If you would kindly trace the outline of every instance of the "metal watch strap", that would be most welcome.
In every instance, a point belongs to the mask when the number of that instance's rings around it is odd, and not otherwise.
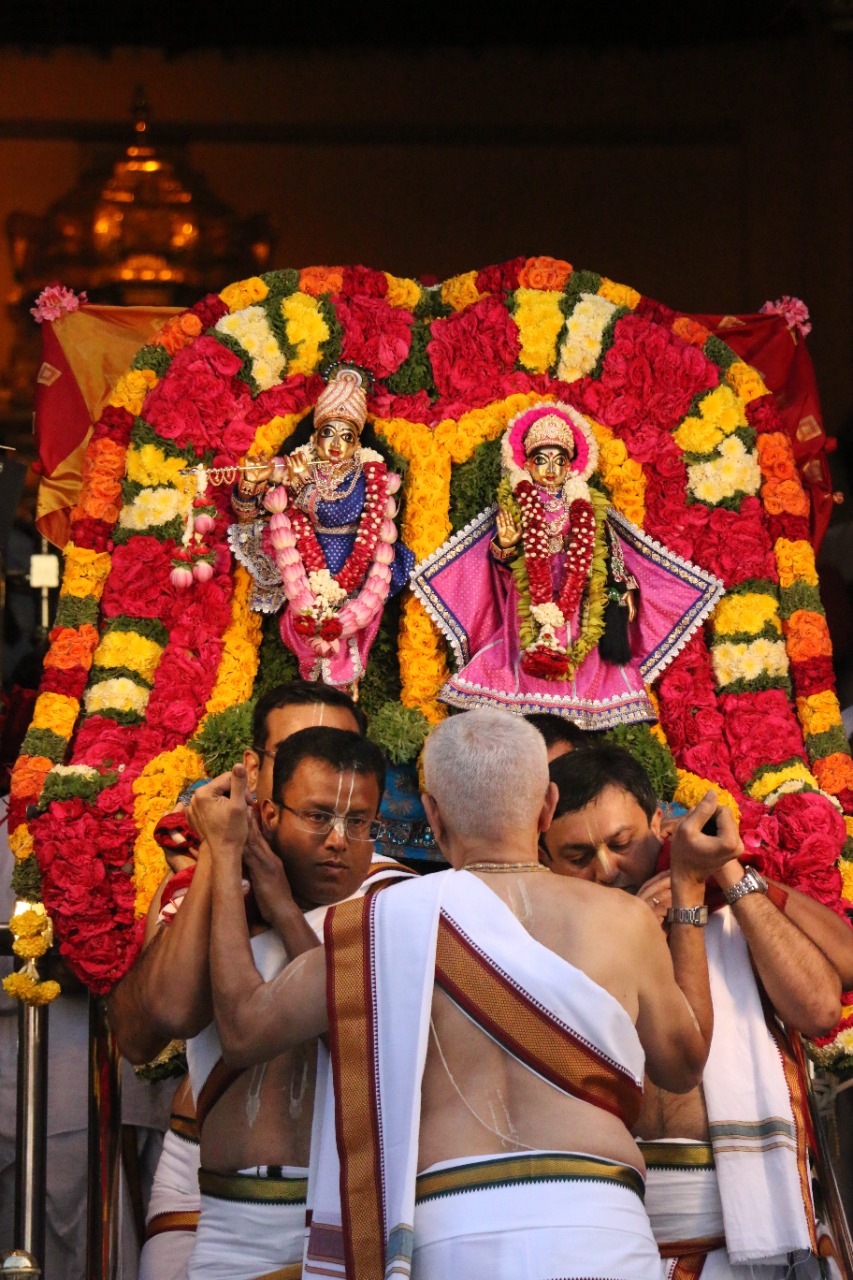
[[[708,922],[708,909],[706,905],[687,908],[683,907],[670,907],[667,911],[665,919],[668,924],[687,924],[703,928]]]
[[[766,894],[768,889],[767,881],[752,867],[746,867],[742,879],[734,885],[724,891],[727,904],[732,905],[748,894],[756,892]]]

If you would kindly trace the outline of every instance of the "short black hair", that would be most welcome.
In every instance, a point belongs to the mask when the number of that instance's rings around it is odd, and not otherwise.
[[[272,796],[275,804],[301,762],[307,759],[320,760],[340,772],[351,771],[362,774],[371,774],[376,778],[380,801],[384,791],[386,767],[382,752],[374,743],[352,731],[318,726],[306,728],[289,736],[277,746],[273,770]]]
[[[554,816],[555,820],[567,813],[578,812],[597,799],[607,786],[613,785],[629,793],[637,802],[650,821],[659,805],[648,774],[641,764],[624,748],[606,742],[582,751],[564,754],[549,765],[550,779],[557,785],[559,796]]]
[[[541,733],[548,748],[559,743],[567,743],[574,749],[580,749],[591,745],[594,735],[583,730],[573,722],[558,714],[550,713],[537,713],[524,717],[528,722]]]
[[[252,745],[255,751],[260,753],[266,748],[267,736],[267,718],[272,711],[291,706],[327,705],[348,711],[353,717],[362,736],[367,733],[367,718],[352,698],[341,689],[318,682],[303,680],[294,680],[272,688],[259,698],[253,713]]]

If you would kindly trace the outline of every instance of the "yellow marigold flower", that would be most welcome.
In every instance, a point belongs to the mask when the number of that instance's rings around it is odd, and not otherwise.
[[[679,447],[686,452],[701,454],[711,454],[718,446],[724,437],[722,432],[713,421],[709,421],[704,418],[686,417],[674,433],[674,438]]]
[[[149,443],[137,448],[129,449],[126,462],[128,479],[145,487],[166,486],[172,485],[184,489],[189,488],[194,482],[193,478],[180,475],[181,469],[188,465],[182,457],[167,457],[157,445]]]
[[[603,278],[598,290],[599,295],[619,307],[627,307],[634,311],[642,297],[634,288]]]
[[[242,281],[229,285],[218,295],[232,313],[266,298],[269,292],[268,286],[258,277],[252,277]]]
[[[740,811],[737,802],[731,793],[717,784],[683,769],[677,769],[678,784],[674,796],[675,801],[691,810],[711,789],[716,792],[719,805],[729,808],[739,823],[740,817]]]
[[[114,667],[126,667],[136,672],[146,681],[153,681],[162,652],[162,647],[154,641],[135,632],[113,631],[103,637],[94,655],[94,665],[107,668]]]
[[[12,946],[14,954],[24,959],[37,959],[44,955],[50,946],[46,938],[42,936],[29,936],[16,939]]]
[[[24,860],[33,854],[34,850],[32,837],[26,824],[22,823],[9,836],[9,846],[14,856],[19,860]]]
[[[140,414],[145,399],[149,391],[157,385],[158,379],[153,370],[146,369],[142,370],[131,370],[122,375],[119,379],[108,402],[112,406],[124,408],[134,416]]]
[[[767,394],[767,388],[757,370],[740,361],[735,361],[726,371],[726,379],[731,386],[733,386],[744,403],[749,403],[753,400]]]
[[[524,367],[535,372],[546,372],[556,359],[557,340],[564,324],[564,317],[559,305],[562,297],[560,292],[521,288],[516,291],[516,305],[514,319],[519,331],[521,346],[519,360]]]
[[[51,922],[44,908],[40,906],[30,906],[22,911],[16,910],[9,923],[10,930],[16,938],[29,939],[52,933]]]
[[[781,537],[775,544],[775,552],[781,587],[789,587],[797,580],[813,586],[818,586],[818,577],[815,565],[814,552],[811,544],[803,540],[791,541]]]
[[[845,815],[844,820],[848,836],[853,837],[853,816]]]
[[[470,271],[446,280],[441,287],[441,299],[447,305],[458,311],[476,302],[485,295],[478,290],[476,282],[478,271]]]
[[[720,384],[704,396],[700,404],[700,413],[703,419],[713,423],[724,435],[728,435],[738,428],[747,426],[748,422],[743,403],[728,384]]]
[[[105,582],[110,570],[111,558],[108,552],[98,552],[69,543],[65,549],[65,565],[61,593],[79,598],[92,597],[98,601],[101,597]]]
[[[815,790],[819,789],[815,778],[804,764],[799,763],[785,767],[768,771],[750,785],[747,792],[753,799],[762,800],[783,785],[790,782],[799,783],[803,789],[809,788]]]
[[[842,879],[842,896],[849,902],[853,902],[853,861],[843,858],[838,863]]]
[[[66,695],[48,692],[39,695],[35,704],[32,723],[34,729],[48,730],[63,738],[70,738],[79,712],[79,701]]]
[[[288,339],[298,351],[288,365],[288,373],[311,375],[320,364],[322,344],[329,339],[329,329],[317,299],[309,294],[295,293],[283,300],[281,308]]]
[[[818,693],[796,699],[797,711],[804,732],[811,735],[822,733],[842,723],[839,703],[834,690],[828,689]]]
[[[713,622],[716,633],[722,635],[729,635],[739,633],[758,634],[769,622],[777,631],[781,632],[781,624],[778,613],[778,603],[773,597],[762,593],[749,593],[724,597],[713,612]]]
[[[103,681],[92,686],[84,696],[84,704],[89,714],[108,709],[130,712],[143,713],[147,705],[149,690],[136,684],[129,678],[122,677]]]
[[[134,882],[137,892],[135,907],[138,916],[146,912],[154,891],[165,873],[165,861],[161,850],[152,837],[157,822],[174,808],[178,798],[188,783],[199,780],[205,776],[203,762],[197,752],[188,747],[182,746],[171,751],[162,753],[148,763],[133,784],[134,796],[134,820],[140,833],[134,845]]]
[[[385,272],[385,276],[388,286],[386,297],[387,302],[392,306],[412,311],[417,305],[420,300],[422,290],[417,281],[407,278],[400,278]]]
[[[39,982],[23,972],[17,972],[10,975],[3,980],[3,988],[10,997],[20,999],[25,1003],[34,1006],[39,1006],[49,1003],[60,994],[60,985],[54,981]]]
[[[248,604],[251,588],[251,578],[243,566],[238,566],[235,576],[231,607],[231,620],[224,636],[223,655],[211,695],[206,706],[206,717],[248,699],[251,695],[258,666],[258,655],[261,639],[261,616],[250,610]]]

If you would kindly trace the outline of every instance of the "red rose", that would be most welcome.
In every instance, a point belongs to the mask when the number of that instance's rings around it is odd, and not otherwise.
[[[304,613],[300,613],[293,616],[293,625],[298,634],[308,637],[313,637],[316,633],[316,621],[312,615]]]
[[[228,307],[218,294],[211,293],[194,305],[191,309],[192,314],[196,315],[200,321],[203,329],[207,329],[213,327],[219,319],[228,313]]]
[[[319,629],[319,634],[322,639],[329,641],[338,639],[342,633],[342,625],[337,618],[326,618],[321,623]]]
[[[778,821],[773,810],[756,801],[745,800],[740,804],[741,816],[739,828],[744,847],[743,860],[757,869],[761,874],[776,880],[783,879],[784,872]]]
[[[667,328],[671,327],[679,314],[662,303],[642,295],[634,311],[634,314],[652,322],[662,325]]]
[[[720,706],[726,720],[725,736],[731,752],[734,769],[740,783],[746,785],[762,765],[780,763],[791,758],[805,759],[802,732],[790,703],[782,690],[769,690],[760,692],[724,695],[720,699]]]
[[[246,413],[247,405],[241,405],[239,413],[223,428],[220,438],[220,446],[222,450],[232,461],[236,461],[243,457],[252,445],[255,435],[255,427],[246,420]]]
[[[745,410],[748,423],[759,433],[784,431],[784,427],[772,393],[768,393],[752,401],[747,405]]]
[[[167,741],[162,732],[146,725],[140,726],[121,725],[106,717],[93,715],[84,721],[77,735],[73,762],[99,768],[116,769],[123,765],[129,776],[135,777],[149,760],[175,743]]]
[[[388,284],[386,276],[383,272],[358,265],[345,268],[343,272],[341,293],[351,299],[357,295],[361,297],[384,299],[387,294]]]
[[[696,543],[694,558],[698,564],[719,576],[729,588],[749,578],[765,578],[777,583],[778,577],[771,542],[763,522],[759,500],[748,496],[742,501],[740,511],[736,512],[719,507],[710,511],[705,537]]]
[[[768,515],[768,531],[770,539],[774,542],[780,538],[784,538],[793,541],[801,540],[809,541],[811,536],[808,517],[796,516],[784,513],[779,515]]]
[[[109,438],[123,446],[128,446],[134,423],[134,418],[127,409],[108,405],[103,410],[100,418],[93,430],[93,439]]]
[[[81,667],[77,667],[65,670],[55,667],[49,667],[44,670],[39,692],[49,692],[61,694],[79,700],[84,692],[88,676],[88,671]]]
[[[724,742],[697,743],[684,749],[678,762],[682,767],[711,782],[715,782],[734,794],[736,798],[740,796],[740,789],[732,771],[731,762],[728,751]]]
[[[476,284],[478,291],[482,293],[502,295],[516,290],[519,286],[519,276],[527,260],[523,257],[517,257],[506,262],[491,266],[480,271],[477,276]]]
[[[200,637],[220,636],[230,621],[230,607],[232,592],[232,582],[227,572],[222,572],[217,564],[214,577],[203,583],[195,582],[188,591],[180,592],[174,591],[163,612],[162,620],[172,633],[177,626],[191,629]]]
[[[557,680],[565,679],[567,671],[567,658],[565,653],[542,646],[522,653],[521,663],[522,669],[529,675],[541,678]]]
[[[488,393],[490,399],[494,398],[494,384],[511,371],[519,351],[518,330],[501,301],[489,296],[446,319],[436,320],[432,326],[429,354],[434,372],[436,386],[442,396],[469,399],[472,395]]]
[[[428,394],[424,389],[408,396],[392,396],[382,385],[378,384],[369,400],[369,411],[371,415],[383,419],[402,418],[408,421],[429,424],[435,420],[433,406]]]
[[[73,521],[70,527],[70,540],[77,546],[100,552],[111,550],[114,524],[90,517],[85,516]]]
[[[249,387],[235,376],[242,368],[242,361],[235,353],[211,336],[202,336],[175,356],[166,375],[149,394],[144,405],[145,418],[161,437],[173,440],[180,447],[194,446],[198,453],[218,445],[223,424],[236,418],[243,403],[250,398]]]
[[[159,618],[173,606],[177,590],[169,582],[173,546],[170,542],[162,543],[153,537],[140,535],[132,538],[127,544],[117,547],[113,554],[110,573],[107,579],[102,599],[102,611],[105,617],[111,618],[127,614],[132,617]]]
[[[343,328],[342,354],[344,359],[368,368],[379,378],[386,378],[398,370],[408,356],[411,345],[411,328],[413,321],[411,313],[403,309],[393,307],[381,297],[338,297],[334,299],[337,317]]]
[[[301,412],[310,405],[315,403],[324,385],[323,379],[318,375],[307,376],[302,374],[289,376],[281,383],[261,393],[246,409],[246,421],[255,428],[275,417]]]

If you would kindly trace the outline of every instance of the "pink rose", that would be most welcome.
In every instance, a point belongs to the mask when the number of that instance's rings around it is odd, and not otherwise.
[[[749,578],[765,578],[777,583],[778,577],[771,541],[762,519],[762,509],[758,498],[748,497],[742,501],[740,511],[736,512],[721,508],[711,509],[705,536],[696,542],[694,558],[698,564],[719,576],[729,588]]]
[[[105,617],[111,618],[123,615],[146,618],[160,618],[173,606],[175,592],[169,583],[173,544],[169,541],[162,543],[153,537],[139,535],[132,538],[129,543],[116,548],[112,557],[111,570],[106,582],[102,600],[102,611]]]
[[[783,691],[776,689],[752,693],[726,694],[720,698],[720,707],[725,717],[725,735],[732,757],[734,769],[740,783],[745,786],[762,765],[781,763],[789,758],[805,759],[802,732],[791,705]]]

